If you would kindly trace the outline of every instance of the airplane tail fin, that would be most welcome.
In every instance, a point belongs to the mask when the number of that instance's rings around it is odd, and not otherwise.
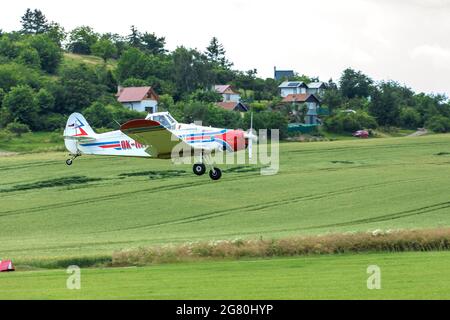
[[[79,113],[74,113],[69,116],[64,132],[64,136],[66,148],[73,154],[77,154],[78,150],[77,145],[78,141],[88,141],[95,140],[97,135],[90,126],[84,117],[84,116]]]

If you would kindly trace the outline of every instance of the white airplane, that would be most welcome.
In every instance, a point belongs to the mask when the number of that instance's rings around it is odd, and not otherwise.
[[[132,120],[120,126],[120,130],[99,134],[95,133],[81,114],[73,113],[68,120],[64,132],[65,147],[70,153],[71,158],[66,160],[66,165],[72,165],[74,159],[82,155],[95,155],[136,157],[168,159],[172,158],[174,154],[182,156],[191,156],[198,155],[201,160],[193,165],[193,172],[199,176],[204,175],[209,165],[209,175],[212,180],[219,180],[222,175],[221,169],[215,167],[211,159],[211,154],[217,152],[235,152],[248,148],[250,158],[252,151],[252,143],[257,140],[251,129],[248,133],[241,130],[233,130],[178,123],[167,111],[148,115],[145,119]]]

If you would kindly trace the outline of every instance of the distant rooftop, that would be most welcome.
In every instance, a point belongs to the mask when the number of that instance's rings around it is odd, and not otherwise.
[[[294,76],[295,76],[295,74],[293,70],[277,70],[275,66],[274,71],[274,79],[278,81],[286,78],[290,78]]]
[[[156,98],[158,98],[156,94],[150,86],[145,86],[147,87],[129,87],[121,88],[118,94],[118,101],[122,103],[131,102],[138,102],[144,100],[150,94]]]
[[[306,87],[306,84],[304,82],[298,81],[286,81],[281,84],[280,84],[279,88],[291,88],[302,87]]]

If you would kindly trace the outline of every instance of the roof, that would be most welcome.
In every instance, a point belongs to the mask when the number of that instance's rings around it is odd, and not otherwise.
[[[236,94],[238,93],[234,92],[231,86],[232,85],[215,85],[214,87],[215,91],[221,94],[226,94],[224,93],[231,94]]]
[[[279,87],[280,88],[292,88],[303,87],[301,86],[306,87],[306,84],[304,82],[298,81],[286,81],[282,83],[281,83]]]
[[[151,87],[147,86],[148,87],[129,87],[123,88],[120,92],[118,96],[118,101],[122,103],[127,102],[135,102],[145,100],[146,96],[151,92],[156,98],[158,97]]]
[[[325,83],[323,82],[312,82],[307,84],[308,88],[313,89],[318,89],[325,86]]]
[[[274,76],[275,80],[280,80],[284,78],[289,78],[294,76],[295,75],[293,70],[275,70]]]
[[[243,104],[244,103],[238,102],[217,102],[216,104],[220,107],[224,109],[232,111],[236,109],[236,107],[240,106],[246,111],[248,111],[248,107]]]
[[[320,102],[320,101],[315,95],[311,94],[289,94],[281,101],[284,102],[310,102],[313,100],[317,101],[315,102]]]

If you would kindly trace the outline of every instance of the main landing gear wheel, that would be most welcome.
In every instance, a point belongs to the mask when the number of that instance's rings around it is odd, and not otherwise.
[[[215,168],[209,172],[209,175],[212,180],[218,180],[222,177],[222,173],[220,169],[216,168]]]
[[[67,165],[70,166],[73,164],[73,160],[71,159],[67,159],[66,162]]]
[[[206,170],[206,166],[203,164],[194,164],[193,169],[194,174],[198,175],[196,176],[201,176],[205,174]]]

